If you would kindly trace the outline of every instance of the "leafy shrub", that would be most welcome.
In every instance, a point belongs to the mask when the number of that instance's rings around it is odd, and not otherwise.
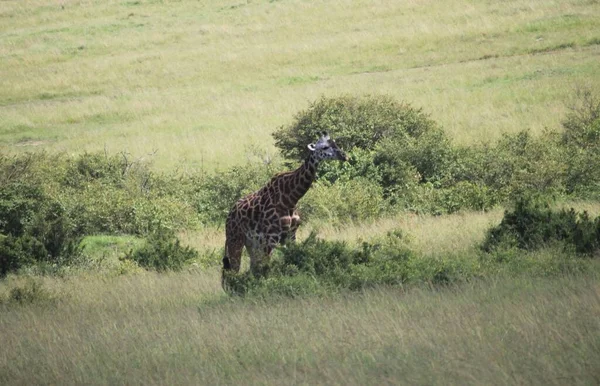
[[[560,242],[573,248],[579,254],[592,255],[600,249],[600,216],[593,221],[586,212],[578,213],[573,209],[556,211],[551,210],[548,204],[541,203],[530,198],[517,200],[514,210],[505,212],[504,217],[499,225],[490,229],[482,246],[483,250],[488,252],[498,249],[505,249],[516,248],[528,250],[536,250],[556,242]]]
[[[367,96],[359,97],[344,96],[336,98],[322,98],[297,115],[291,125],[282,127],[274,133],[276,144],[288,159],[299,160],[307,155],[306,145],[314,140],[320,131],[326,130],[350,154],[350,161],[345,163],[330,163],[322,165],[319,172],[320,179],[333,183],[361,178],[378,185],[388,208],[393,205],[402,208],[420,207],[430,208],[435,212],[445,212],[445,209],[436,207],[439,202],[434,205],[411,202],[413,198],[420,201],[420,184],[428,184],[435,189],[452,186],[456,182],[453,175],[457,162],[457,153],[443,131],[420,109],[414,108],[407,104],[399,103],[387,96]]]
[[[570,108],[570,112],[566,117],[562,124],[564,129],[562,136],[562,142],[567,146],[582,149],[592,149],[600,147],[600,95],[595,94],[591,89],[579,89],[575,95],[575,99]]]
[[[144,246],[138,249],[131,251],[125,255],[124,259],[133,261],[142,267],[159,271],[175,270],[173,271],[181,270],[188,261],[198,258],[198,252],[194,249],[188,246],[182,246],[178,238],[171,232],[160,230],[149,235]]]
[[[130,161],[125,153],[111,156],[105,153],[95,153],[85,153],[77,157],[70,162],[66,168],[64,179],[65,186],[77,187],[95,181],[102,181],[106,184],[111,185],[122,183],[126,181],[129,176],[138,172],[142,178],[148,178],[149,172],[146,164]]]
[[[414,108],[407,104],[396,102],[393,98],[385,96],[365,96],[361,97],[347,96],[332,98],[323,97],[310,105],[308,109],[297,114],[291,125],[281,127],[273,134],[276,145],[287,159],[302,160],[308,155],[307,144],[314,142],[321,131],[328,131],[341,147],[347,150],[356,148],[370,150],[374,149],[376,144],[386,138],[394,138],[400,140],[407,137],[418,138],[423,134],[437,129],[435,123],[431,120],[419,109]]]
[[[341,175],[348,174],[354,177],[368,178],[381,184],[384,189],[392,187],[387,183],[398,179],[398,175],[404,175],[407,165],[412,166],[419,174],[421,181],[441,180],[446,173],[452,152],[449,141],[442,130],[421,110],[404,103],[399,103],[387,96],[366,96],[360,97],[343,96],[335,98],[322,98],[297,115],[292,125],[281,127],[273,134],[276,145],[286,158],[298,161],[308,156],[307,144],[312,143],[321,131],[328,131],[339,145],[348,151],[351,157],[351,163],[332,163],[324,167],[326,172],[321,174],[331,182]],[[379,165],[384,169],[388,179],[380,179],[381,175]],[[330,169],[342,169],[337,174]],[[400,166],[400,170],[395,170],[395,166]],[[352,156],[356,151],[359,156]]]
[[[377,153],[373,150],[367,150],[358,148],[354,148],[348,155],[348,161],[343,163],[333,162],[325,162],[319,165],[318,176],[320,181],[324,180],[329,183],[347,182],[357,178],[367,179],[373,182],[380,184],[382,176],[380,168],[375,164],[374,160]]]
[[[448,188],[441,189],[438,198],[439,202],[436,203],[436,207],[443,209],[445,213],[452,213],[462,209],[475,210],[479,211],[488,210],[497,205],[500,201],[500,197],[496,194],[494,190],[483,184],[466,181],[460,181]]]
[[[424,282],[434,284],[446,284],[464,277],[450,260],[428,259],[415,253],[406,247],[399,232],[390,233],[379,241],[362,243],[358,249],[339,241],[328,241],[321,239],[313,232],[302,242],[288,245],[284,248],[279,249],[265,276],[257,277],[248,272],[237,275],[233,274],[226,275],[226,286],[231,293],[242,295],[246,294],[262,296],[271,295],[297,296],[307,294],[316,294],[342,290],[357,290],[378,285],[397,285],[412,284]]]
[[[236,166],[226,171],[209,176],[198,182],[198,190],[195,193],[195,203],[197,211],[205,222],[223,222],[236,201],[244,196],[257,190],[269,181],[275,173],[275,166],[272,164],[265,164],[256,162],[241,166]]]
[[[151,173],[146,164],[136,161],[131,163],[125,155],[111,156],[95,153],[68,158],[65,154],[50,155],[42,152],[10,157],[0,156],[0,234],[5,236],[0,241],[0,276],[27,265],[36,264],[55,266],[69,265],[81,256],[80,240],[83,236],[91,234],[131,234],[144,235],[164,229],[174,230],[196,226],[198,218],[192,206],[192,195],[172,187],[172,179]]]
[[[38,259],[45,259],[47,256],[47,252],[42,243],[36,239],[28,235],[18,237],[10,236],[12,235],[4,236],[0,235],[0,278],[11,272],[16,271],[22,267],[34,263]]]
[[[576,96],[576,102],[563,122],[562,144],[565,148],[567,169],[566,174],[566,191],[580,197],[596,199],[600,196],[600,97],[589,90],[579,90]]]
[[[23,305],[28,304],[43,304],[54,303],[57,299],[55,295],[46,289],[40,281],[30,278],[24,282],[12,287],[5,299],[0,298],[0,304],[4,303],[9,304]]]
[[[46,168],[47,157],[43,154],[39,155],[27,154],[21,157],[15,157],[11,159],[5,157],[0,159],[0,175],[2,188],[0,190],[0,234],[4,235],[0,241],[0,277],[29,264],[36,263],[62,264],[70,261],[82,252],[79,246],[80,236],[76,228],[58,199],[51,193],[52,189],[47,173],[51,174]],[[56,156],[49,159],[55,160]]]
[[[567,165],[565,186],[567,193],[571,194],[577,197],[588,199],[596,199],[600,198],[600,148],[596,150],[582,150],[570,149],[567,154]],[[598,126],[600,126],[600,120],[598,120]]]
[[[315,183],[306,196],[300,203],[299,208],[304,219],[316,218],[333,223],[357,222],[376,218],[386,211],[389,207],[383,196],[383,191],[379,185],[361,177],[347,181],[339,181],[333,184],[326,182]]]
[[[453,175],[454,181],[466,181],[487,187],[494,195],[492,202],[506,202],[514,199],[528,192],[534,192],[548,194],[561,194],[564,190],[564,183],[565,165],[556,133],[548,132],[538,138],[533,137],[529,131],[525,130],[514,134],[505,134],[495,146],[485,145],[478,147],[465,148],[457,149],[457,161],[454,166]]]

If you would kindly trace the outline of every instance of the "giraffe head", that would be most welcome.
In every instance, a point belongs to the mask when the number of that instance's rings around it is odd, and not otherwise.
[[[311,155],[319,161],[333,159],[343,161],[348,161],[348,157],[337,145],[333,139],[330,139],[329,135],[323,131],[321,136],[316,143],[308,145],[308,149],[311,151]]]

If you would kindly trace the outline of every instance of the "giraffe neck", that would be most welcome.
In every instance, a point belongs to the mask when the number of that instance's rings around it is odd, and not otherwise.
[[[316,172],[319,161],[312,153],[298,169],[285,176],[285,177],[280,186],[282,195],[281,198],[281,203],[288,208],[293,209],[301,198],[307,193],[316,177]]]

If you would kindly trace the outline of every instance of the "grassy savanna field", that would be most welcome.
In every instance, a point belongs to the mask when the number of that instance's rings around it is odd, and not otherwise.
[[[274,299],[254,302],[234,300],[202,301],[208,295],[217,296],[211,278],[201,274],[153,275],[127,276],[117,281],[91,280],[47,284],[66,299],[53,306],[30,306],[15,310],[1,310],[0,380],[4,384],[387,384],[596,384],[599,379],[600,344],[598,318],[600,311],[600,289],[598,278],[565,277],[551,280],[526,278],[472,283],[455,289],[435,290],[424,288],[405,292],[398,288],[377,288],[357,294],[313,299]]]
[[[0,1],[0,153],[13,154],[42,150],[80,154],[86,151],[124,152],[151,160],[153,169],[164,173],[197,172],[213,173],[247,162],[248,158],[272,156],[277,153],[271,133],[320,96],[386,94],[424,109],[458,145],[475,145],[526,129],[539,136],[547,129],[559,130],[576,87],[600,87],[600,4],[596,1],[298,1],[63,1]],[[346,241],[351,247],[400,228],[409,246],[430,261],[455,259],[485,274],[457,285],[382,286],[359,291],[293,298],[231,298],[221,290],[218,268],[192,264],[181,272],[156,273],[119,265],[120,254],[140,241],[134,237],[98,235],[88,239],[100,261],[53,276],[24,272],[0,280],[0,384],[472,384],[596,384],[600,383],[600,266],[592,259],[567,274],[556,274],[568,252],[549,249],[527,253],[521,263],[495,273],[481,269],[478,248],[488,228],[502,220],[502,207],[486,212],[469,212],[433,217],[405,213],[343,226],[309,221],[300,232],[301,241],[315,227],[323,239]],[[204,253],[220,250],[224,242],[223,225],[182,231],[180,239]],[[573,204],[597,217],[600,205],[593,201]]]
[[[559,124],[568,97],[577,85],[597,86],[600,81],[598,59],[600,37],[599,6],[593,1],[514,1],[498,3],[483,1],[414,1],[398,2],[294,1],[290,2],[90,1],[7,1],[0,6],[2,71],[0,87],[1,130],[0,141],[3,151],[19,151],[35,148],[70,151],[94,150],[127,151],[139,157],[156,151],[155,167],[166,169],[204,168],[210,170],[244,162],[248,147],[273,152],[271,132],[321,95],[384,93],[424,108],[459,144],[497,139],[501,133],[527,128],[536,133]]]

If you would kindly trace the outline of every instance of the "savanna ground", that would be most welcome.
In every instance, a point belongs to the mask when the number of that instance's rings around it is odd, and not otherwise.
[[[456,144],[473,145],[527,128],[535,135],[560,127],[575,87],[600,87],[600,7],[597,1],[412,1],[400,2],[292,1],[204,2],[182,1],[64,1],[59,2],[31,1],[3,1],[0,5],[0,152],[11,155],[39,149],[73,154],[88,151],[127,152],[134,158],[152,159],[154,169],[169,172],[201,171],[212,173],[257,157],[269,157],[277,153],[270,134],[318,97],[345,94],[386,94],[424,108]],[[218,269],[191,266],[178,273],[133,272],[108,276],[85,272],[57,276],[12,275],[0,282],[0,296],[22,287],[33,293],[36,301],[0,304],[0,384],[146,384],[281,383],[373,384],[386,383],[433,384],[596,384],[600,382],[600,267],[592,261],[584,272],[570,275],[543,275],[533,278],[510,271],[452,286],[377,287],[359,292],[295,298],[233,299],[221,292]],[[321,238],[347,241],[352,245],[394,229],[403,229],[412,248],[433,259],[443,254],[472,260],[487,228],[501,221],[502,209],[432,217],[404,213],[363,223],[334,227],[322,222],[307,223],[299,238],[317,226]],[[203,252],[223,246],[223,228],[211,226],[182,232],[182,240]],[[96,243],[111,257],[136,240],[98,238]],[[575,204],[598,216],[600,207],[595,201]],[[541,251],[540,260],[555,252]]]

